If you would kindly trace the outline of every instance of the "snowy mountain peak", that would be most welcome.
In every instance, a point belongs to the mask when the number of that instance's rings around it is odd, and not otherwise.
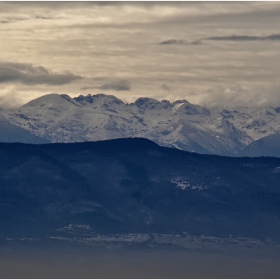
[[[49,94],[48,94],[35,99],[29,102],[22,106],[21,107],[21,108],[30,107],[38,106],[48,104],[56,104],[62,101],[62,97],[59,94],[53,93]]]
[[[150,98],[146,98],[140,97],[142,98],[138,98],[132,105],[136,105],[138,108],[143,110],[147,109],[151,110],[156,109],[161,109],[163,107],[161,102],[155,99]],[[164,104],[166,104],[165,102]]]
[[[76,106],[80,106],[78,103],[69,96],[65,94],[61,94],[51,93],[53,94],[48,94],[33,100],[20,107],[20,110],[30,108],[27,110],[33,110],[36,108],[43,110],[43,109],[47,109],[54,108],[58,109],[58,107],[63,108],[61,107]]]
[[[87,94],[89,95],[83,96],[85,95],[79,95],[78,97],[72,98],[76,101],[81,104],[85,106],[91,104],[92,104],[95,106],[107,104],[107,105],[118,104],[116,105],[124,104],[121,100],[116,97],[112,95],[99,94],[93,95]]]
[[[223,110],[221,113],[221,115],[225,118],[229,120],[234,120],[238,119],[243,120],[248,120],[253,118],[247,113],[241,112],[240,112],[236,110]]]
[[[196,105],[190,104],[189,102],[185,103],[182,103],[176,102],[176,105],[173,107],[175,107],[177,112],[188,115],[201,115],[210,116],[211,114],[209,110],[203,107]]]
[[[172,103],[174,105],[183,103],[183,104],[187,103],[185,104],[190,104],[187,100],[183,99],[184,100],[176,100],[176,101]]]
[[[170,101],[166,100],[162,100],[161,103],[163,108],[170,108],[171,106],[171,105]]]

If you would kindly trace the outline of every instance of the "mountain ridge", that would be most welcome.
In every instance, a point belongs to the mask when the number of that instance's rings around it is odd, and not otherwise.
[[[246,146],[257,140],[280,130],[280,109],[269,107],[254,109],[246,107],[230,110],[223,110],[211,109],[189,103],[187,100],[179,100],[172,102],[143,97],[139,98],[134,103],[125,103],[115,96],[102,94],[92,95],[82,95],[72,98],[65,94],[48,94],[31,101],[18,108],[0,111],[4,118],[14,125],[18,126],[39,137],[46,139],[51,142],[70,142],[91,141],[122,138],[127,137],[143,137],[151,140],[163,146],[172,147],[194,152],[234,156],[238,155]]]

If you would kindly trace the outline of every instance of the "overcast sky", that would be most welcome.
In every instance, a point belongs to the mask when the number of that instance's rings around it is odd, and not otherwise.
[[[173,101],[179,99],[186,99],[190,102],[207,106],[223,106],[228,107],[245,105],[250,106],[267,105],[280,106],[280,2],[115,2],[0,2],[0,107],[17,106],[42,95],[56,92],[73,96],[102,93],[114,95],[127,102],[132,102],[141,97],[148,97]]]

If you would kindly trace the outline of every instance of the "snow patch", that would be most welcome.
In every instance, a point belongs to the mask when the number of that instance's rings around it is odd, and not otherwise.
[[[275,169],[274,167],[274,173],[280,173],[280,167],[276,167]]]
[[[173,143],[173,146],[178,149],[181,150],[183,150],[175,143]]]
[[[178,177],[174,177],[171,179],[171,183],[176,184],[178,188],[179,188],[183,190],[189,189],[196,190],[200,191],[205,189],[207,188],[199,184],[193,184],[186,179],[187,178]]]
[[[173,108],[173,111],[177,111],[181,106],[185,104],[186,103],[177,103],[179,104],[175,104]]]

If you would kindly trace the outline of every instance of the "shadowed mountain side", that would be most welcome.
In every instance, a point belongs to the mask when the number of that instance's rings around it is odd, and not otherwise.
[[[252,143],[246,147],[240,153],[241,156],[247,156],[256,157],[263,156],[280,157],[280,132],[273,134],[260,139]]]
[[[0,116],[0,132],[1,130],[0,138],[0,142],[4,142],[8,143],[13,142],[29,143],[36,144],[49,143],[50,141],[38,137],[32,134],[26,130],[10,123]]]
[[[158,232],[175,234],[185,232],[194,235],[208,235],[222,237],[239,236],[280,241],[280,189],[279,185],[280,175],[280,158],[232,158],[184,152],[176,149],[161,147],[146,139],[132,138],[92,142],[36,145],[20,144],[0,144],[0,188],[1,230],[2,234],[16,235],[19,231],[39,236],[71,224],[89,225],[95,232],[114,233],[136,232],[149,233]]]

